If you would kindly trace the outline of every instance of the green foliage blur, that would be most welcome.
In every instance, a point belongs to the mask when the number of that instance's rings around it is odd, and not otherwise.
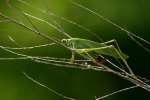
[[[121,78],[106,72],[98,72],[90,70],[83,70],[59,67],[55,66],[38,63],[33,62],[29,60],[14,60],[10,61],[0,61],[0,100],[63,100],[62,98],[49,91],[46,89],[39,86],[26,78],[21,72],[25,72],[33,78],[58,92],[70,97],[74,97],[78,100],[94,100],[96,95],[99,97],[117,90],[133,85],[129,82]],[[9,16],[22,22],[31,27],[31,25],[22,14],[21,11],[23,11],[33,15],[44,19],[56,25],[60,25],[67,33],[73,37],[83,38],[88,39],[95,41],[99,41],[97,37],[75,26],[64,21],[59,18],[53,16],[49,16],[38,11],[35,8],[46,10],[52,12],[61,17],[64,17],[71,20],[76,22],[86,27],[91,30],[98,35],[105,41],[107,41],[115,38],[118,42],[120,46],[122,51],[130,56],[128,60],[131,67],[136,74],[140,76],[145,77],[150,79],[149,66],[149,60],[150,54],[144,50],[131,40],[129,38],[126,34],[108,23],[104,21],[82,9],[73,5],[67,0],[24,0],[33,6],[33,8],[28,7],[21,3],[16,0],[0,0],[0,11]],[[147,40],[150,40],[150,27],[150,14],[149,12],[150,8],[149,3],[150,5],[150,0],[83,0],[73,0],[101,14],[110,19],[114,22],[122,26]],[[9,40],[8,35],[15,39],[20,46],[31,46],[48,43],[50,42],[33,33],[17,25],[7,22],[9,23],[0,23],[0,45],[13,47],[17,47]],[[26,54],[34,56],[42,56],[63,57],[70,58],[71,53],[63,48],[58,46],[45,47],[34,49],[33,50],[17,51]],[[140,88],[136,88],[119,94],[114,95],[103,100],[147,100],[150,98],[150,94],[146,91]],[[44,23],[32,19],[32,20],[39,30],[48,34],[49,36],[54,37],[60,40],[66,37],[62,34],[58,32]],[[0,57],[17,57],[13,55],[2,50],[0,50]]]

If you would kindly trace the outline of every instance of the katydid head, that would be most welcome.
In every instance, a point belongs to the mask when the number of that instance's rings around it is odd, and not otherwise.
[[[65,45],[70,48],[74,47],[73,46],[72,42],[70,42],[70,39],[62,39],[61,42]]]

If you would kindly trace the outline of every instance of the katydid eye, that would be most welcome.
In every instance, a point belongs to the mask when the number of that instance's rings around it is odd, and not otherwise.
[[[62,39],[61,42],[66,45],[68,46],[69,42],[68,39]]]

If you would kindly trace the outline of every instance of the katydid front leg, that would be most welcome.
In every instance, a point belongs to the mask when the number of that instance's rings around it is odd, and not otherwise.
[[[71,51],[71,54],[70,63],[73,63],[75,60],[75,52]]]

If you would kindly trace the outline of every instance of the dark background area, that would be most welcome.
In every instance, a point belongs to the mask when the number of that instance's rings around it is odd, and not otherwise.
[[[98,72],[90,70],[83,70],[59,67],[55,66],[38,63],[33,62],[29,60],[15,60],[11,61],[0,61],[0,100],[64,100],[46,89],[39,86],[26,78],[21,72],[25,72],[32,77],[38,81],[59,92],[67,96],[77,98],[77,100],[94,100],[94,96],[102,96],[116,90],[118,90],[132,85],[131,83],[121,78],[106,72]],[[73,5],[66,0],[24,0],[36,8],[48,10],[60,16],[67,18],[80,24],[86,27],[101,37],[105,41],[107,41],[115,38],[117,40],[122,51],[130,56],[128,60],[129,64],[135,73],[140,76],[150,79],[149,66],[149,60],[150,54],[144,50],[135,43],[123,32],[119,30],[110,24],[104,21],[82,9]],[[110,19],[114,22],[122,26],[131,31],[137,35],[142,37],[147,40],[150,40],[150,14],[149,12],[150,8],[149,3],[150,5],[150,0],[104,0],[74,0],[77,2],[91,9],[92,9]],[[27,25],[31,26],[25,18],[18,9],[44,19],[55,24],[56,21],[61,27],[73,37],[83,38],[88,39],[95,41],[99,41],[95,36],[79,28],[60,19],[55,17],[49,16],[38,11],[33,8],[26,6],[16,0],[10,0],[11,5],[8,6],[5,0],[0,0],[0,11],[9,16],[23,22]],[[40,44],[48,43],[48,41],[38,36],[27,30],[16,25],[11,23],[0,23],[0,45],[14,47],[16,46],[8,39],[8,35],[12,37],[22,46],[32,46]],[[42,56],[63,57],[70,58],[70,52],[66,51],[64,48],[56,46],[52,46],[50,47],[46,47],[34,49],[33,50],[17,51],[26,54],[34,56],[37,55]],[[136,88],[131,90],[114,95],[103,100],[142,100],[149,100],[150,96],[149,92],[146,91],[140,88]],[[32,20],[39,29],[44,32],[48,33],[48,35],[56,37],[60,40],[66,37],[45,24],[35,20]],[[0,57],[15,57],[15,56],[0,49]]]

